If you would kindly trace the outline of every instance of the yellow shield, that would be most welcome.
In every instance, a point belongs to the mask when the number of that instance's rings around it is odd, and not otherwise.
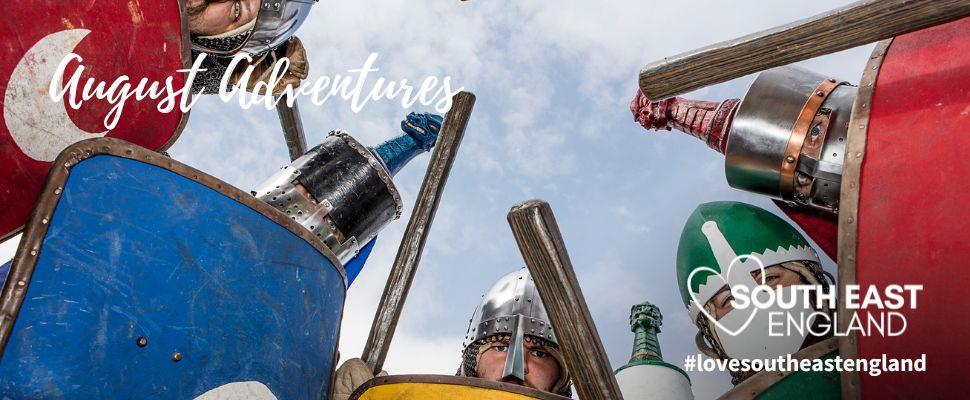
[[[567,398],[527,387],[475,378],[437,375],[398,375],[373,378],[357,389],[351,397],[351,400],[463,400],[470,399],[493,400],[526,400],[530,399],[549,400],[568,400]]]

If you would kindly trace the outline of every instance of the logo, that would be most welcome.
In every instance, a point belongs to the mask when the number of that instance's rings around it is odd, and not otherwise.
[[[712,268],[708,267],[699,267],[694,269],[687,277],[688,286],[694,282],[694,275],[702,271],[709,272],[722,280],[728,287],[731,291],[731,293],[735,293],[735,287],[740,286],[746,288],[748,293],[753,293],[755,288],[755,281],[747,271],[749,271],[750,261],[757,265],[761,273],[761,284],[756,287],[769,288],[765,283],[765,266],[757,256],[745,255],[736,256],[731,261],[726,271],[727,276],[720,274]],[[690,300],[694,302],[694,306],[710,321],[724,332],[732,336],[736,336],[747,328],[758,312],[758,308],[754,307],[752,311],[742,325],[736,329],[732,330],[722,325],[720,321],[708,312],[706,307],[697,300],[697,295],[695,295],[693,290],[689,290],[690,294]],[[738,262],[741,262],[742,272],[740,279],[737,277],[732,278],[731,273]],[[749,282],[742,281],[746,275]],[[712,220],[707,222],[713,224]]]

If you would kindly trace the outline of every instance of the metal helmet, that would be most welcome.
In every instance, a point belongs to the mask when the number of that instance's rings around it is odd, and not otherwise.
[[[525,341],[539,342],[544,345],[559,364],[561,373],[558,381],[553,387],[553,393],[569,396],[571,392],[569,375],[558,351],[558,342],[537,289],[528,270],[522,268],[501,278],[482,296],[482,300],[470,320],[463,346],[463,360],[458,372],[460,376],[477,376],[477,367],[481,347],[490,342],[508,339],[509,347],[504,367],[503,378],[514,377],[525,382]]]
[[[279,171],[258,187],[253,194],[308,229],[328,246],[343,263],[350,260],[390,222],[400,217],[402,209],[402,201],[391,177],[417,155],[430,150],[435,143],[443,119],[438,115],[411,113],[401,124],[402,134],[374,148],[365,147],[345,131],[331,131],[324,141]]]
[[[848,125],[857,88],[841,81],[794,67],[779,67],[761,73],[749,89],[735,114],[725,149],[726,178],[732,187],[804,204],[829,211],[838,211],[840,186]]]
[[[715,358],[769,358],[785,354],[777,354],[778,349],[795,347],[788,354],[792,353],[802,346],[806,338],[780,337],[762,337],[767,328],[758,326],[725,335],[720,325],[711,320],[714,311],[707,304],[725,285],[756,283],[750,274],[763,267],[780,266],[798,273],[809,284],[827,286],[830,276],[821,269],[819,258],[810,245],[796,229],[779,217],[763,209],[743,203],[726,201],[700,204],[686,221],[679,243],[677,258],[677,274],[682,297],[692,319],[699,328],[697,343],[700,350]],[[752,374],[732,374],[736,384]],[[726,316],[746,310],[732,310]],[[768,312],[756,313],[765,316]],[[733,317],[745,317],[740,314]]]
[[[241,53],[253,55],[260,54],[277,47],[290,38],[306,19],[310,9],[318,0],[261,0],[257,16],[252,23],[227,34],[215,36],[204,36],[192,35],[191,40],[193,49],[198,51],[220,56],[225,56]]]

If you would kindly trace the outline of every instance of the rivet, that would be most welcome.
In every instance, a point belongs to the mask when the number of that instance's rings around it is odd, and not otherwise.
[[[831,78],[829,78],[829,82],[831,83],[835,83],[836,81],[835,79]]]
[[[61,193],[62,189],[61,187],[57,187],[54,191],[55,196],[56,195],[59,195]]]
[[[46,224],[45,225],[50,221],[47,218],[43,218],[42,220],[42,224]]]
[[[848,223],[851,224],[854,222],[854,218],[850,217],[847,220]]]
[[[792,156],[790,155],[786,157],[786,161],[787,163],[791,163],[795,162],[795,158]]]
[[[30,251],[30,255],[32,256],[36,256],[37,255],[37,251],[38,250],[34,249]]]
[[[176,352],[172,354],[171,359],[173,362],[177,362],[181,361],[182,357],[180,353],[178,352]]]
[[[136,341],[136,345],[139,347],[143,347],[147,346],[148,341],[146,340],[148,339],[142,336],[143,337],[139,337]]]
[[[826,94],[822,91],[818,91],[816,94],[817,96],[822,97]]]
[[[65,162],[64,165],[64,167],[69,168],[71,166],[70,162]]]
[[[17,282],[18,286],[22,286],[21,287],[25,286],[26,282],[22,280]]]
[[[862,157],[862,153],[860,152],[856,152],[858,153],[855,153],[856,158],[860,158]]]

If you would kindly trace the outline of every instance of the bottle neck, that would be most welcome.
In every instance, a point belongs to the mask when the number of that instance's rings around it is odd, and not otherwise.
[[[662,356],[657,335],[658,331],[656,328],[639,326],[634,329],[635,336],[632,354],[630,359],[630,363],[635,363],[649,360],[662,361]]]

